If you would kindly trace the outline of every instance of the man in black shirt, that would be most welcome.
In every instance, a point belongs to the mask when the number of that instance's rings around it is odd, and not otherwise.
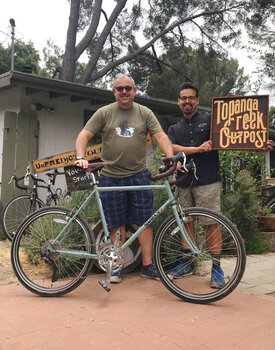
[[[196,179],[192,173],[188,174],[188,178],[177,188],[178,202],[185,208],[195,206],[206,207],[219,213],[220,209],[221,182],[218,152],[212,151],[212,147],[210,139],[210,131],[211,115],[198,112],[197,107],[199,103],[198,90],[193,84],[186,83],[181,86],[178,101],[179,106],[183,113],[184,118],[176,124],[171,126],[168,131],[168,135],[173,145],[174,154],[183,151],[187,157],[187,162],[192,158],[196,165]],[[204,222],[208,238],[208,242],[212,258],[212,269],[210,286],[214,288],[222,288],[224,285],[224,275],[220,265],[220,258],[222,239],[221,233],[218,225],[210,222]],[[189,258],[183,258],[178,265],[169,274],[175,278],[180,278],[189,275],[193,273],[193,266]],[[190,249],[183,245],[183,257],[189,255]],[[189,228],[193,233],[192,227],[193,222],[188,222]]]
[[[196,171],[197,179],[191,172],[187,178],[177,189],[178,201],[184,208],[196,206],[208,208],[220,213],[221,182],[218,152],[212,150],[212,143],[210,140],[210,134],[211,114],[203,114],[197,111],[197,107],[199,103],[199,93],[197,88],[193,85],[189,83],[185,83],[180,88],[178,103],[184,117],[181,121],[169,127],[168,135],[173,145],[174,155],[181,151],[186,154],[188,162],[192,157],[196,165]],[[214,288],[222,288],[224,285],[224,274],[220,266],[220,257],[222,245],[222,236],[218,225],[206,220],[202,223],[205,227],[207,237],[207,241],[212,258],[212,266],[210,286]],[[183,252],[183,258],[178,265],[170,271],[169,275],[174,278],[180,278],[193,273],[193,266],[189,258],[190,248],[183,244],[182,248]],[[268,140],[262,151],[272,150],[274,143],[272,140]],[[194,232],[193,228],[194,222],[188,222],[187,232]]]

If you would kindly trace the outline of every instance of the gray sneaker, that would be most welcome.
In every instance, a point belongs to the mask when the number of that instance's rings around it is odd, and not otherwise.
[[[110,283],[119,283],[121,282],[124,275],[124,269],[122,269],[117,272],[112,274],[111,278],[110,279]]]

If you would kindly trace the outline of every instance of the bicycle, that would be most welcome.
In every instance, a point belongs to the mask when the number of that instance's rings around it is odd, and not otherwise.
[[[113,272],[119,271],[123,266],[123,252],[138,236],[149,225],[167,208],[171,206],[173,214],[162,223],[154,239],[153,250],[154,263],[161,281],[170,292],[185,301],[197,303],[210,303],[221,299],[229,294],[236,288],[244,273],[246,257],[243,241],[236,227],[224,216],[204,208],[192,208],[184,209],[177,205],[168,179],[176,170],[178,161],[182,162],[186,172],[192,168],[192,164],[185,165],[185,155],[181,152],[176,156],[163,159],[164,164],[160,168],[160,173],[152,177],[153,181],[162,180],[161,184],[154,184],[145,186],[99,187],[94,174],[99,172],[106,164],[102,162],[89,164],[89,168],[93,189],[91,193],[78,209],[73,210],[63,207],[47,207],[40,209],[25,219],[19,227],[12,243],[11,254],[13,269],[21,284],[31,292],[41,296],[51,297],[64,295],[78,287],[88,275],[93,265],[94,260],[98,260],[101,267],[106,273],[106,278],[98,282],[106,291],[110,291],[110,278]],[[115,242],[111,241],[99,195],[100,191],[115,191],[150,190],[166,189],[167,199],[141,227],[119,248],[119,242],[120,234],[118,230]],[[209,284],[211,272],[211,247],[208,247],[205,225],[202,221],[206,219],[219,227],[222,233],[221,265],[225,274],[225,285],[219,289],[211,289]],[[89,225],[80,213],[94,197],[97,203],[105,235],[105,244],[96,251],[94,234]],[[183,256],[181,248],[184,244],[189,246],[191,251],[190,258],[193,262],[194,268],[193,274],[179,279],[171,279],[168,274],[178,263]],[[190,220],[194,221],[194,231],[191,239],[191,232],[187,232]]]
[[[25,176],[17,178],[14,174],[11,178],[9,184],[14,180],[16,188],[21,190],[28,191],[29,181],[31,178],[33,182],[32,191],[28,194],[22,194],[17,196],[13,198],[5,205],[1,214],[1,221],[3,233],[11,242],[17,229],[19,225],[25,218],[27,216],[34,211],[46,205],[58,205],[58,199],[62,192],[61,189],[57,189],[54,193],[52,186],[54,185],[56,176],[63,173],[59,172],[55,169],[53,173],[46,173],[48,180],[47,186],[45,180],[37,178],[37,176],[30,173],[29,169],[28,167]],[[38,188],[43,188],[47,189],[47,193],[46,202],[43,201],[38,195]],[[23,180],[23,186],[18,183]],[[40,183],[44,183],[46,185],[38,184]]]

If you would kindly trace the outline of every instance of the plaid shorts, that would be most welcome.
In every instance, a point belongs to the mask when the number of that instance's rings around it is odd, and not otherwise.
[[[139,191],[116,191],[100,192],[100,196],[102,203],[104,212],[109,230],[117,228],[125,224],[131,224],[142,225],[153,213],[153,190],[141,190]],[[122,178],[117,178],[107,177],[103,175],[100,175],[99,184],[100,187],[125,186],[130,186],[151,185],[151,174],[148,169],[140,173],[130,176]]]

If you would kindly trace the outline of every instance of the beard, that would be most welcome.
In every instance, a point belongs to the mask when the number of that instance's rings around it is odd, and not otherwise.
[[[193,105],[187,103],[183,105],[182,106],[182,111],[186,114],[191,114],[193,113],[195,109],[194,109]]]

